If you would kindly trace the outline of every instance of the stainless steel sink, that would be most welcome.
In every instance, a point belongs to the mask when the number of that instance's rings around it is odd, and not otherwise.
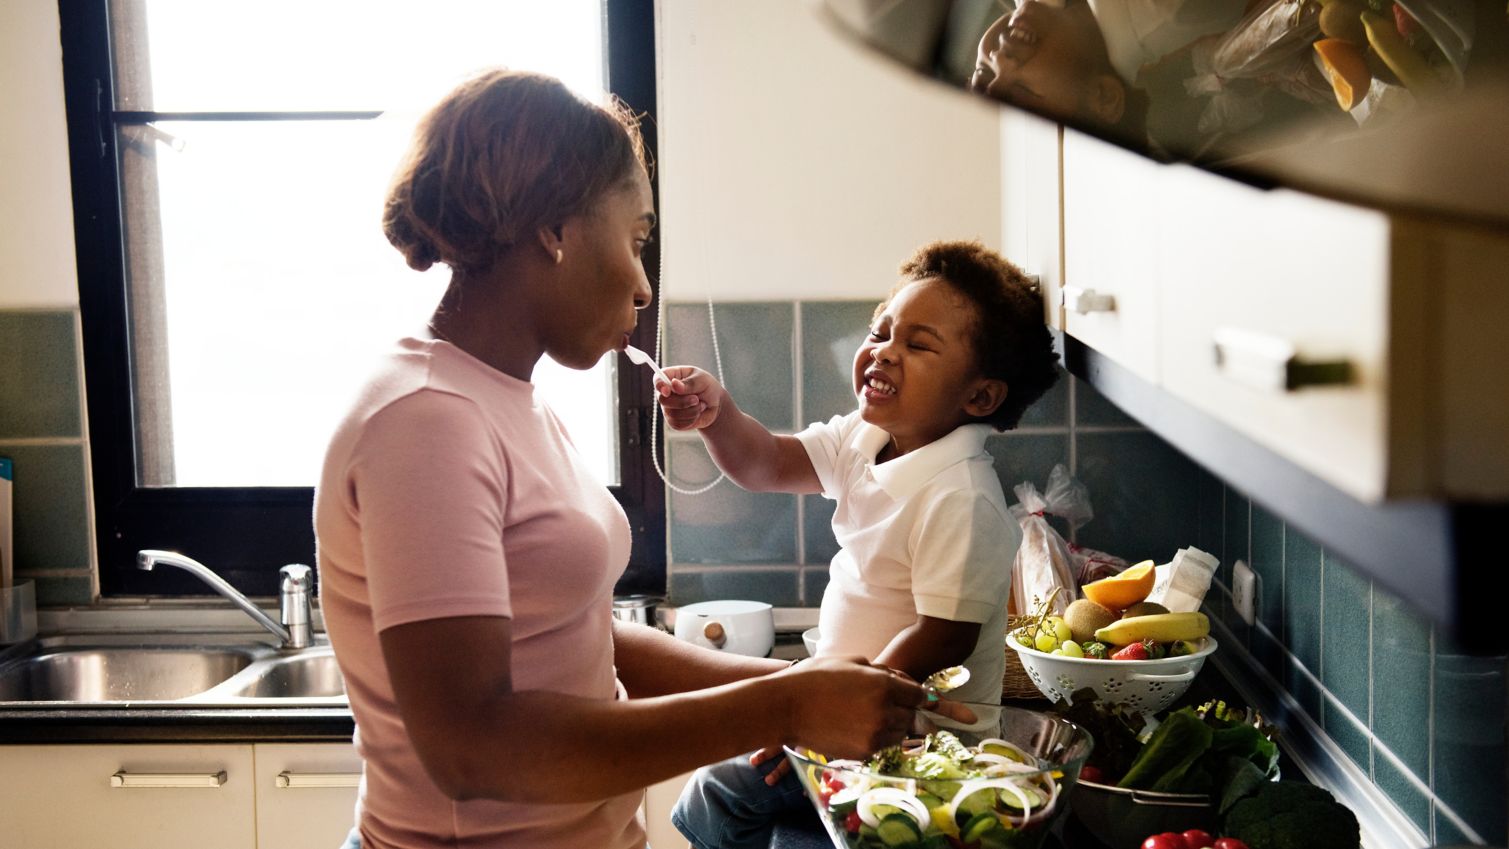
[[[344,682],[328,644],[286,652],[259,636],[211,634],[149,633],[51,636],[0,651],[0,709],[59,709],[125,706],[136,708],[167,707],[346,706]]]
[[[227,649],[120,647],[102,647],[82,649],[55,649],[27,657],[0,668],[0,701],[62,701],[75,702],[176,700],[203,693],[253,663],[252,653]]]

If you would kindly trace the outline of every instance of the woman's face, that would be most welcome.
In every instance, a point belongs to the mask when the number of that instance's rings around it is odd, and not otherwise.
[[[1083,3],[1055,5],[1037,0],[1025,0],[1010,14],[995,21],[982,38],[978,48],[976,68],[970,80],[970,89],[1056,118],[1075,118],[1081,115],[1098,67],[1103,66],[1104,40],[1089,9]]]
[[[974,305],[947,282],[939,279],[927,279],[907,284],[893,295],[871,324],[870,333],[856,353],[852,377],[862,419],[892,434],[897,451],[904,453],[939,438],[970,418],[965,406],[975,392],[979,379],[971,333],[976,317]]]
[[[636,169],[632,182],[608,193],[592,208],[562,225],[560,277],[540,321],[546,325],[546,352],[564,366],[580,369],[592,368],[607,351],[622,350],[637,322],[637,311],[649,305],[652,293],[640,258],[651,236],[655,221],[649,184],[644,171]]]

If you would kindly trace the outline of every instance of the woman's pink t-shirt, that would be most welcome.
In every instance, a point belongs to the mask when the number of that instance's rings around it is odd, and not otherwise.
[[[637,812],[643,794],[633,793],[597,802],[543,805],[450,800],[431,782],[410,742],[397,708],[377,636],[382,630],[414,621],[464,616],[499,616],[511,619],[513,687],[608,700],[616,697],[610,610],[613,585],[628,563],[631,530],[620,506],[580,460],[555,414],[535,397],[532,384],[504,375],[443,340],[404,339],[363,391],[331,440],[315,502],[321,607],[346,685],[357,727],[356,745],[366,764],[359,808],[364,849],[452,847],[643,847],[646,839]],[[499,764],[523,783],[540,771],[574,768],[562,763]]]

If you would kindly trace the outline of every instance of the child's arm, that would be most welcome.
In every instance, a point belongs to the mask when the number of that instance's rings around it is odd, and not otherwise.
[[[901,671],[918,681],[941,669],[963,664],[974,651],[981,628],[981,623],[956,621],[919,615],[916,622],[899,632],[874,660],[876,664]]]
[[[739,410],[728,391],[706,371],[688,366],[673,366],[663,370],[672,383],[656,380],[659,401],[670,427],[679,430],[698,429],[716,465],[738,485],[746,490],[803,493],[821,493],[821,485],[805,449],[794,436],[773,434],[755,419]]]

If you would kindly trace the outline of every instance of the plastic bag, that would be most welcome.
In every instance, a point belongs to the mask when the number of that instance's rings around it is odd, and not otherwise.
[[[1059,615],[1077,597],[1076,564],[1068,544],[1047,519],[1048,515],[1058,516],[1067,521],[1071,529],[1079,527],[1093,516],[1087,488],[1072,477],[1061,463],[1052,469],[1045,492],[1039,493],[1031,482],[1025,482],[1013,488],[1019,502],[1010,508],[1022,526],[1023,537],[1014,562],[1011,597],[1007,607],[1010,615],[1027,615],[1035,610],[1034,600],[1046,600],[1055,588],[1060,589],[1047,612]]]
[[[1321,35],[1318,22],[1319,5],[1301,0],[1282,0],[1255,8],[1223,38],[1200,43],[1192,53],[1196,75],[1185,83],[1188,95],[1210,98],[1197,126],[1202,133],[1240,132],[1262,121],[1268,112],[1268,93],[1275,89],[1303,102],[1321,106],[1334,105],[1335,96],[1327,79],[1316,65],[1312,44]]]
[[[1130,564],[1123,559],[1104,552],[1070,543],[1069,548],[1070,557],[1074,565],[1074,577],[1078,586],[1116,575],[1128,568]]]

